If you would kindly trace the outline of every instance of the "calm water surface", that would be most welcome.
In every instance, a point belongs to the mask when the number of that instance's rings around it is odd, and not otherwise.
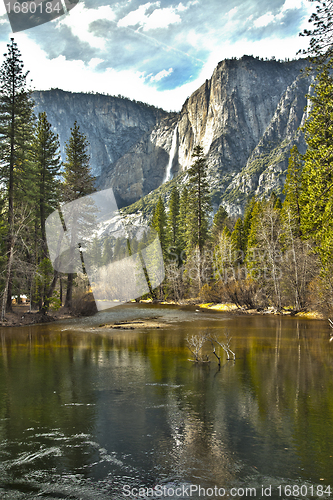
[[[53,498],[118,500],[125,497],[123,488],[152,487],[163,484],[172,494],[172,488],[199,485],[203,488],[232,488],[256,487],[256,498],[262,498],[261,487],[272,486],[271,498],[288,498],[282,493],[279,497],[278,485],[305,485],[299,498],[325,497],[317,487],[330,485],[333,496],[333,342],[329,342],[330,329],[325,322],[266,316],[246,317],[169,306],[129,305],[98,314],[94,317],[31,327],[1,329],[0,376],[0,499],[26,499]],[[232,337],[231,347],[236,353],[236,362],[223,359],[220,370],[213,355],[211,364],[198,366],[191,362],[185,340],[187,335],[208,331],[222,339],[226,329]],[[101,323],[125,319],[156,317],[166,317],[170,323],[164,328],[153,330],[111,330],[99,327]],[[208,494],[199,498],[212,498]]]

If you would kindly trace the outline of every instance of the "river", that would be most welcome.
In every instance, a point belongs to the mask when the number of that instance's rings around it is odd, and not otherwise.
[[[51,499],[117,500],[123,498],[188,498],[246,497],[250,495],[259,498],[328,498],[329,484],[333,495],[333,342],[329,342],[330,331],[327,322],[276,316],[240,316],[188,307],[130,304],[87,318],[19,328],[1,328],[0,383],[0,499]],[[223,340],[226,330],[231,337],[231,347],[237,359],[228,361],[222,351],[222,363],[220,369],[208,343],[205,349],[212,362],[201,366],[191,361],[185,337],[207,331]],[[153,317],[162,319],[167,323],[160,329],[113,330],[100,325],[108,322]]]

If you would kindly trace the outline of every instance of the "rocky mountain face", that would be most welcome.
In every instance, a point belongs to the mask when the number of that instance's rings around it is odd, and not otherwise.
[[[300,72],[306,65],[304,60],[286,62],[264,61],[248,56],[238,59],[221,61],[214,71],[212,77],[187,99],[180,113],[170,113],[127,100],[102,95],[73,94],[59,90],[35,93],[36,110],[45,110],[62,144],[69,138],[71,124],[76,119],[89,140],[93,171],[98,177],[97,183],[99,188],[113,187],[119,206],[130,205],[179,174],[184,174],[191,163],[193,148],[198,144],[202,145],[207,158],[209,179],[215,209],[222,203],[232,215],[242,213],[247,197],[255,194],[263,196],[274,190],[277,194],[281,194],[286,175],[290,148],[297,142],[301,151],[305,149],[304,138],[297,128],[305,121],[306,95],[309,91],[312,77]]]
[[[35,114],[46,110],[48,120],[52,125],[53,131],[59,135],[62,161],[66,159],[65,144],[70,136],[70,130],[76,120],[81,130],[86,136],[89,143],[88,152],[91,159],[90,163],[93,175],[99,176],[120,158],[148,132],[168,114],[164,111],[151,106],[124,98],[98,94],[90,94],[66,92],[58,89],[53,89],[49,91],[37,91],[32,94],[35,102]]]
[[[288,162],[289,150],[295,142],[301,143],[302,139],[297,130],[304,119],[304,109],[306,105],[306,94],[309,90],[310,78],[299,73],[305,66],[304,61],[280,62],[274,61],[264,61],[245,56],[240,60],[226,60],[218,64],[211,78],[188,99],[183,107],[178,127],[181,139],[178,157],[182,169],[186,169],[190,163],[193,146],[200,143],[203,147],[208,160],[208,167],[214,205],[217,206],[222,202],[230,213],[238,214],[242,212],[247,197],[255,194],[264,195],[274,190],[278,195],[282,192]]]

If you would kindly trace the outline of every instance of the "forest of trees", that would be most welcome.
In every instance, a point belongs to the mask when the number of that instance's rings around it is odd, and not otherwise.
[[[303,127],[307,148],[302,156],[294,145],[291,150],[283,200],[272,193],[269,199],[257,198],[249,199],[242,217],[230,217],[222,204],[213,217],[207,174],[207,164],[202,147],[198,145],[194,148],[192,165],[187,172],[187,182],[171,191],[166,206],[160,196],[148,223],[159,235],[167,274],[160,287],[151,294],[153,298],[181,301],[188,299],[209,302],[231,302],[240,307],[262,310],[271,307],[279,311],[285,308],[293,312],[312,309],[328,315],[333,311],[333,217],[333,97],[332,58],[329,50],[320,52],[321,21],[327,15],[324,6],[313,19],[315,28],[305,33],[320,42],[310,44],[310,65],[316,76],[307,119]],[[77,284],[75,274],[64,274],[53,270],[47,249],[45,223],[47,217],[63,204],[94,192],[94,179],[90,173],[86,139],[75,121],[66,148],[66,159],[63,164],[60,159],[58,137],[53,133],[45,113],[33,116],[33,102],[17,45],[12,38],[0,72],[0,287],[1,321],[12,308],[12,296],[27,295],[32,307],[45,315],[49,309],[64,305],[70,310],[73,306],[73,290]],[[121,251],[126,247],[119,239],[110,250],[110,240],[99,241],[95,238],[91,243],[91,250],[102,265],[110,258],[121,258]]]
[[[75,121],[66,149],[66,162],[61,164],[58,138],[52,131],[45,113],[40,113],[38,117],[33,116],[33,108],[34,104],[27,83],[28,72],[24,72],[20,53],[16,43],[11,38],[11,43],[7,45],[7,53],[0,69],[0,181],[1,185],[0,198],[0,280],[1,320],[5,320],[5,314],[12,311],[12,298],[25,294],[29,299],[32,308],[37,308],[45,315],[50,306],[59,307],[62,302],[62,283],[58,272],[53,270],[47,248],[45,221],[50,214],[63,203],[94,191],[94,178],[90,175],[89,159],[87,152],[87,142]],[[66,305],[71,308],[73,275],[67,275]]]
[[[165,296],[178,300],[193,297],[203,301],[213,302],[230,301],[240,307],[262,309],[272,307],[279,311],[285,308],[293,312],[310,309],[322,312],[327,315],[333,312],[333,151],[333,52],[332,48],[333,0],[316,0],[316,10],[310,18],[311,29],[305,30],[301,35],[310,37],[309,49],[304,52],[308,57],[309,69],[315,76],[312,94],[307,96],[310,104],[307,119],[302,129],[307,145],[306,153],[301,156],[295,144],[291,149],[283,202],[273,192],[269,199],[255,198],[248,200],[244,215],[235,220],[220,206],[211,224],[210,217],[209,193],[205,177],[205,159],[199,146],[195,149],[193,165],[189,171],[189,182],[179,191],[175,187],[165,208],[161,198],[155,209],[152,224],[160,236],[166,262],[166,280],[161,290]]]
[[[330,314],[333,308],[333,217],[333,162],[333,79],[331,75],[332,63],[331,59],[320,64],[314,85],[314,93],[310,98],[312,106],[303,128],[307,145],[306,153],[302,156],[295,145],[291,150],[283,203],[273,192],[269,199],[249,198],[243,217],[235,218],[229,217],[223,206],[219,207],[210,225],[211,208],[209,202],[209,192],[206,176],[207,169],[202,149],[198,146],[194,152],[194,163],[188,172],[189,176],[187,184],[179,191],[174,187],[166,208],[160,198],[152,218],[152,225],[159,234],[166,262],[166,279],[162,290],[165,297],[177,300],[193,297],[206,302],[231,302],[241,307],[261,310],[271,306],[279,312],[284,308],[294,312],[310,309]]]

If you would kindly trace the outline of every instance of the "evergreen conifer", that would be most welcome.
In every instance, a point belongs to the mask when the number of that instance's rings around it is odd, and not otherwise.
[[[71,129],[71,135],[69,140],[65,147],[66,155],[66,161],[64,167],[63,201],[70,202],[93,193],[95,190],[94,184],[95,178],[91,173],[89,162],[89,156],[87,152],[88,144],[85,135],[81,133],[76,121]],[[65,303],[65,307],[72,308],[72,295],[74,274],[69,272],[67,282],[67,289]],[[84,214],[87,220],[82,224],[86,231],[90,223],[92,224],[88,214]],[[89,212],[89,207],[86,208]]]
[[[3,63],[0,69],[0,181],[4,188],[5,195],[6,228],[5,233],[7,258],[8,262],[6,273],[6,282],[5,291],[7,298],[6,310],[11,310],[12,278],[10,261],[14,243],[14,210],[20,210],[19,206],[31,204],[33,196],[33,174],[31,166],[27,158],[32,136],[33,118],[33,103],[26,82],[28,72],[23,71],[24,67],[18,47],[11,37],[11,43],[7,45],[7,52]]]
[[[194,148],[193,156],[194,162],[188,170],[189,179],[188,182],[188,223],[187,232],[188,248],[192,249],[198,246],[200,255],[208,238],[209,214],[211,207],[211,202],[209,186],[207,178],[207,163],[203,153],[203,148],[199,145]]]

